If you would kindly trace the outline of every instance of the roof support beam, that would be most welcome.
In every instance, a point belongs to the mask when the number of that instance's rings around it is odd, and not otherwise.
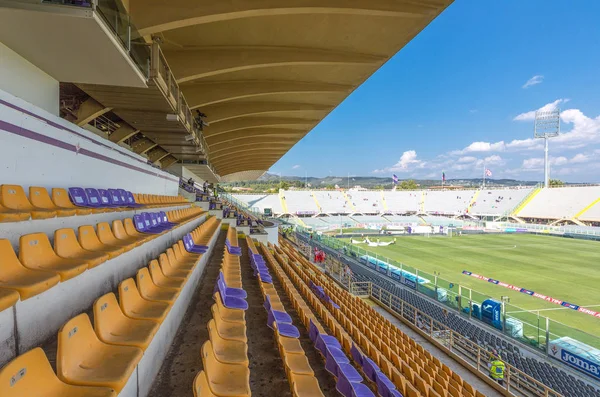
[[[283,128],[309,130],[320,121],[319,119],[306,120],[291,118],[254,117],[250,118],[236,119],[220,123],[206,127],[204,134],[206,138],[212,137],[230,132],[256,128]]]
[[[139,130],[133,128],[127,124],[122,123],[120,127],[109,135],[109,141],[116,143],[120,143],[133,136],[140,132]]]
[[[246,70],[282,66],[305,65],[334,65],[379,64],[385,61],[386,57],[374,55],[309,48],[293,47],[251,46],[230,46],[226,47],[196,47],[179,51],[165,51],[165,55],[180,84],[218,75]]]
[[[264,144],[263,146],[250,148],[247,147],[239,148],[234,147],[230,149],[232,150],[222,151],[218,153],[211,152],[211,161],[213,162],[222,157],[236,158],[239,153],[247,153],[258,152],[257,155],[259,156],[263,154],[272,153],[278,153],[281,155],[285,154],[287,151],[291,149],[292,145],[273,145],[269,146]]]
[[[159,145],[149,139],[145,138],[143,138],[133,144],[132,149],[135,153],[140,154],[142,154],[155,147]]]
[[[238,101],[235,104],[223,103],[202,107],[200,110],[207,115],[207,119],[212,126],[225,121],[250,116],[263,116],[271,114],[276,115],[283,112],[288,113],[293,113],[296,118],[321,118],[335,106],[333,105],[328,105],[305,103],[267,102]]]
[[[159,161],[169,155],[170,153],[166,151],[161,148],[157,148],[150,153],[148,155],[148,159],[153,163],[157,161]]]
[[[86,125],[93,120],[102,115],[112,110],[113,109],[104,106],[92,98],[90,97],[82,103],[75,113],[76,119],[71,121],[81,127]]]
[[[160,160],[161,166],[161,168],[165,169],[176,162],[177,162],[177,158],[175,158],[175,157],[171,155],[166,157],[165,158]]]
[[[365,1],[359,0],[288,0],[284,2],[277,0],[260,0],[231,2],[208,0],[171,0],[167,2],[160,0],[129,0],[131,13],[142,36],[148,35],[160,32],[194,25],[269,15],[329,14],[412,18],[427,15],[434,16],[440,7],[440,2],[426,2],[418,3],[410,1],[394,0]]]
[[[207,136],[206,139],[209,149],[214,144],[240,139],[247,139],[248,143],[258,137],[270,137],[274,143],[281,138],[295,138],[297,140],[306,135],[307,131],[306,129],[301,130],[285,128],[252,128],[249,129],[224,133],[217,136]]]
[[[182,85],[182,88],[188,103],[191,108],[198,108],[214,104],[247,98],[266,96],[274,94],[292,94],[315,93],[339,93],[341,97],[349,94],[353,87],[348,85],[312,82],[280,81],[229,81],[207,82]]]

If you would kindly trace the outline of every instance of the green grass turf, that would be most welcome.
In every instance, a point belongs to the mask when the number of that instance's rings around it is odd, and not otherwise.
[[[441,273],[441,278],[498,299],[502,296],[510,296],[510,303],[507,307],[508,313],[523,309],[527,310],[556,309],[539,311],[540,315],[551,319],[550,330],[554,337],[567,335],[600,348],[600,319],[559,306],[531,296],[461,274],[465,270],[527,289],[600,312],[600,299],[600,242],[536,235],[486,234],[482,235],[465,235],[453,237],[439,236],[424,237],[416,236],[397,237],[397,244],[384,247],[369,247],[363,244],[354,246],[419,269],[419,275],[433,280],[433,271]],[[537,337],[538,314],[514,313],[515,317],[536,327],[525,326],[525,334]],[[542,341],[545,333],[545,318],[540,318],[540,324]],[[382,237],[381,241],[390,241],[392,237]],[[561,323],[573,328],[569,329],[553,321]],[[463,296],[468,296],[467,290],[463,288]],[[459,292],[456,286],[453,291]]]

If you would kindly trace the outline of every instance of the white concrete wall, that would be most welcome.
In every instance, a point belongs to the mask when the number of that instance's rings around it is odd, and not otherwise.
[[[43,109],[56,116],[59,114],[59,82],[35,66],[8,47],[0,42],[0,89],[8,92],[22,99]]]
[[[0,89],[0,178],[0,183],[43,186],[48,188],[72,186],[106,188],[110,187],[121,188],[137,193],[178,195],[178,177],[148,165],[144,158],[115,144],[26,102]]]
[[[23,301],[18,301],[16,305],[0,313],[0,367],[15,357],[53,337],[65,322],[89,308],[97,298],[116,289],[119,283],[128,277],[135,277],[136,271],[147,265],[149,261],[156,258],[185,234],[199,226],[206,218],[206,214],[196,219],[136,248],[83,273],[72,279],[62,282],[42,293]],[[187,302],[181,310],[185,312],[189,299],[184,295]],[[199,276],[193,276],[195,284]]]

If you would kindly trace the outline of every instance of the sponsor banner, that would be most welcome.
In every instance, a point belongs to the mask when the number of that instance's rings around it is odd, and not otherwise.
[[[563,348],[559,345],[553,345],[550,351],[552,353],[553,357],[575,368],[580,371],[592,376],[596,379],[600,379],[600,365]]]
[[[567,302],[548,296],[523,288],[519,287],[493,279],[464,270],[462,274],[476,278],[480,280],[495,284],[500,286],[538,298],[554,304],[558,305],[590,315],[600,319],[600,313],[580,306],[572,303]]]
[[[401,277],[401,283],[413,289],[417,289],[417,285],[416,281],[411,280],[405,277]]]

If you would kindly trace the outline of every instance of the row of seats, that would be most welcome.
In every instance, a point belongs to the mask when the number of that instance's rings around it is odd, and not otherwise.
[[[59,229],[54,232],[54,246],[45,233],[34,233],[20,236],[18,258],[9,240],[0,239],[0,256],[2,263],[0,270],[0,311],[14,305],[19,299],[25,300],[41,293],[88,270],[96,267],[108,260],[116,257],[158,236],[157,234],[145,234],[137,231],[131,218],[112,221],[112,229],[108,222],[97,223],[95,230],[93,225],[80,226],[76,237],[75,230],[70,228]],[[194,207],[185,209],[169,211],[166,215],[175,225],[182,225],[196,218],[203,212],[200,208]]]
[[[156,260],[152,261],[148,268],[142,268],[137,273],[135,282],[132,278],[120,282],[118,290],[119,300],[112,292],[100,297],[93,305],[93,327],[88,315],[83,313],[70,320],[59,330],[56,360],[56,375],[53,371],[43,350],[36,348],[16,358],[0,370],[0,394],[4,397],[21,397],[27,395],[42,395],[48,397],[115,397],[123,389],[159,328],[202,255],[182,250],[183,242],[179,241],[163,254],[160,266],[156,265]],[[192,232],[192,238],[199,244],[206,245],[218,230],[220,223],[215,217],[209,219]],[[169,277],[162,272],[167,268],[177,272],[182,277]]]
[[[251,266],[254,270],[254,274],[258,279],[266,310],[268,315],[267,326],[273,329],[279,352],[284,364],[286,374],[294,397],[315,397],[324,396],[299,340],[300,332],[293,324],[292,318],[287,312],[273,284],[273,280],[264,258],[258,251],[252,239],[248,235],[246,239]]]
[[[21,185],[0,185],[0,222],[17,222],[32,219],[47,219],[57,217],[65,217],[117,211],[125,211],[142,207],[151,207],[172,206],[189,204],[183,197],[177,196],[143,195],[135,195],[123,189],[114,189],[72,188],[68,190],[60,188],[53,188],[50,193],[43,187],[29,186],[29,198]]]
[[[228,230],[226,240],[226,247],[229,253],[236,255],[241,256],[242,252],[240,247],[239,244],[236,228],[232,227],[231,226]]]
[[[336,388],[342,395],[350,397],[359,396],[369,397],[375,395],[367,384],[363,383],[365,379],[350,362],[351,353],[353,345],[351,338],[326,310],[325,305],[319,301],[315,295],[309,293],[309,287],[303,281],[293,280],[298,277],[287,269],[282,271],[282,266],[287,267],[287,261],[275,251],[275,260],[269,253],[269,262],[276,272],[286,292],[290,296],[309,331],[309,336],[325,363],[325,369],[336,378]],[[332,331],[334,335],[328,335],[308,306],[303,300],[302,295],[306,298]],[[385,394],[382,389],[378,391],[380,396],[397,396],[388,390]],[[303,293],[299,295],[296,287]],[[263,249],[266,253],[268,250]],[[392,383],[388,380],[388,384]]]
[[[248,306],[245,300],[246,293],[242,288],[240,257],[231,254],[226,247],[213,297],[215,302],[211,308],[212,318],[207,324],[209,339],[203,345],[201,351],[202,356],[203,370],[198,373],[194,381],[193,390],[195,397],[235,396],[240,397],[251,395],[250,384],[250,378],[245,312]],[[230,227],[229,231],[235,232],[235,228]]]
[[[357,358],[363,356],[369,357],[376,366],[393,379],[397,388],[410,396],[416,393],[426,396],[469,396],[480,395],[472,386],[462,380],[459,375],[454,373],[446,366],[415,342],[362,300],[335,286],[330,280],[323,276],[315,276],[320,273],[318,269],[295,251],[292,247],[287,244],[282,252],[303,266],[293,268],[302,280],[321,284],[328,295],[336,301],[341,309],[336,309],[329,303],[330,310],[338,321],[351,335],[363,352]],[[391,369],[402,372],[396,374]]]

